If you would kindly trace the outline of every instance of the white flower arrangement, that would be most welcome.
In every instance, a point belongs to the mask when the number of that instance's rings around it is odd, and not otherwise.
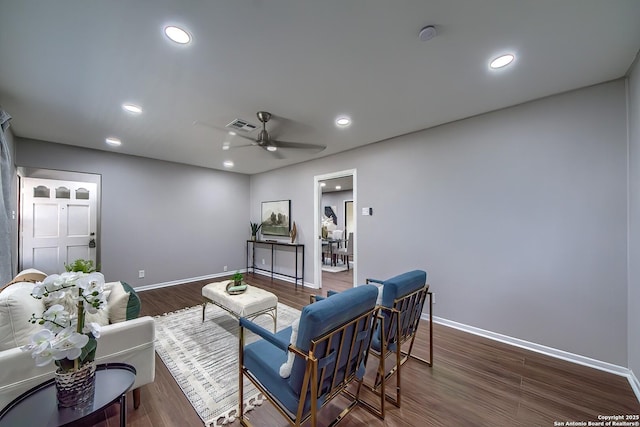
[[[96,272],[86,273],[81,271],[69,272],[47,276],[44,281],[36,283],[31,295],[35,298],[42,299],[53,304],[38,318],[34,312],[29,322],[41,324],[44,328],[32,336],[29,344],[20,348],[31,353],[37,366],[45,366],[53,361],[58,366],[62,372],[77,370],[86,363],[94,360],[97,346],[97,340],[100,336],[100,324],[90,322],[85,325],[85,313],[95,313],[107,305],[104,293],[104,278],[102,274]],[[77,307],[77,313],[72,314],[61,304],[61,300],[70,297]]]

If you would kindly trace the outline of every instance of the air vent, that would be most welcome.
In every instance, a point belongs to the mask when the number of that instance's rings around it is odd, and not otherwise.
[[[239,119],[235,119],[230,123],[225,126],[225,127],[240,131],[247,133],[251,132],[257,128],[257,126],[246,121]]]

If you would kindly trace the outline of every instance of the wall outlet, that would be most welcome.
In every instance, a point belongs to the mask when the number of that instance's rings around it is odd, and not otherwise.
[[[265,259],[260,260],[262,261],[262,265],[265,265]]]
[[[139,270],[138,275],[139,278],[144,278],[145,276],[145,270]]]
[[[226,264],[223,268],[223,271],[226,272],[227,272],[228,268]]]

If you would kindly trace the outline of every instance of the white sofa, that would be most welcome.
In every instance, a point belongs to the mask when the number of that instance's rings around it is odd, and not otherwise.
[[[22,351],[19,347],[27,343],[37,325],[31,325],[28,320],[34,312],[38,315],[42,314],[41,300],[37,300],[30,296],[31,281],[42,280],[35,270],[19,273],[10,285],[4,287],[0,293],[0,408],[3,408],[22,393],[53,377],[56,366],[53,363],[44,367],[36,367],[35,362],[30,353]],[[110,321],[117,321],[102,327],[96,354],[96,363],[119,362],[126,363],[133,366],[137,372],[133,390],[135,409],[140,405],[140,387],[155,380],[155,325],[152,317],[137,317],[139,310],[139,298],[131,286],[112,281],[109,286],[118,290],[109,294],[107,307],[113,306],[113,316],[124,316],[119,321],[110,315]],[[116,309],[117,304],[121,309]]]

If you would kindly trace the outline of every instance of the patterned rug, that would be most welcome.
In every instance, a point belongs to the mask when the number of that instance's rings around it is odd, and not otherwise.
[[[212,304],[207,304],[204,324],[202,320],[202,306],[197,306],[155,317],[156,325],[156,351],[163,361],[206,426],[218,426],[233,422],[237,413],[238,383],[238,320],[227,312]],[[299,311],[278,302],[277,319],[277,331],[286,328],[300,315]],[[252,384],[245,378],[245,412],[262,403],[262,398]],[[274,330],[272,317],[263,315],[254,321],[269,330]],[[259,337],[247,331],[245,336],[246,342],[255,341]]]

